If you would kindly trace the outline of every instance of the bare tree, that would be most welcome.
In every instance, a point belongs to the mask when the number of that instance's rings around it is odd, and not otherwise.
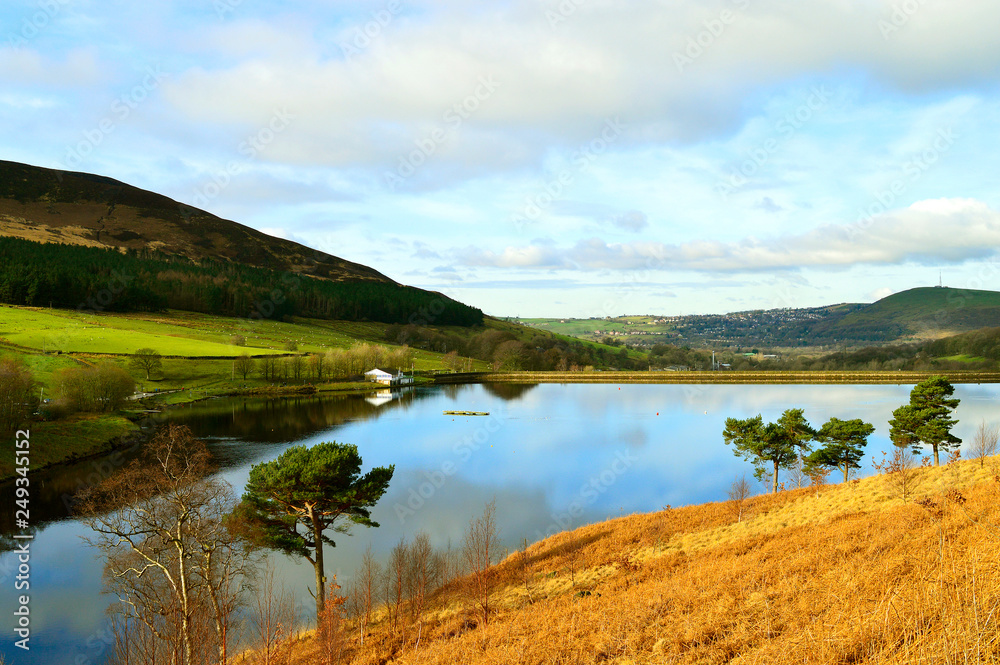
[[[250,622],[253,635],[259,651],[263,657],[264,665],[271,665],[277,661],[281,643],[292,631],[294,624],[294,603],[291,595],[276,578],[273,563],[269,561],[259,577],[259,582],[254,590],[251,603],[252,614]]]
[[[887,476],[889,485],[902,499],[907,500],[914,490],[916,484],[915,469],[918,465],[917,461],[918,457],[910,449],[905,447],[895,446],[892,457],[887,460],[884,452],[882,462],[873,461],[873,466],[875,470]]]
[[[371,623],[372,613],[377,602],[378,594],[378,583],[382,574],[381,567],[373,554],[371,544],[369,544],[362,558],[361,565],[356,577],[355,586],[358,592],[359,603],[358,612],[361,623],[361,642],[364,643],[364,639],[367,628]]]
[[[516,570],[525,590],[530,605],[534,603],[531,583],[532,581],[530,558],[527,553],[528,545],[528,539],[523,537],[521,545],[516,554],[516,561],[515,559]]]
[[[495,517],[496,504],[495,499],[487,503],[481,517],[471,520],[466,535],[463,547],[463,556],[468,574],[469,594],[474,606],[481,615],[483,625],[488,625],[493,592],[496,585],[496,572],[493,567],[499,552],[498,534]]]
[[[320,614],[317,632],[320,654],[324,665],[334,665],[342,661],[347,645],[346,632],[344,623],[346,598],[337,592],[342,588],[336,582],[336,574],[329,583],[328,582],[324,607]]]
[[[161,370],[162,364],[162,359],[160,353],[151,348],[142,348],[135,351],[131,357],[129,363],[131,368],[140,370],[145,372],[147,381],[150,379],[150,373]]]
[[[408,548],[403,538],[391,549],[389,562],[385,578],[385,594],[386,604],[390,619],[389,623],[394,631],[399,628],[402,607],[407,598],[407,570]]]
[[[302,376],[305,365],[305,358],[301,355],[297,354],[291,357],[290,362],[293,378],[296,380],[300,380]]]
[[[435,589],[440,577],[440,562],[432,547],[429,536],[424,532],[420,532],[415,537],[408,549],[408,595],[411,601],[411,617],[419,618],[424,608],[427,596]]]
[[[981,468],[984,466],[985,458],[996,455],[998,448],[998,440],[1000,440],[1000,428],[995,424],[988,424],[984,419],[978,426],[973,439],[971,443],[969,453],[971,458],[979,459]]]
[[[734,511],[736,514],[739,522],[741,522],[745,507],[746,501],[752,494],[751,484],[747,480],[745,474],[733,480],[728,492],[729,499],[734,503]]]
[[[311,375],[316,378],[317,382],[322,382],[327,363],[325,354],[318,353],[310,356],[309,359],[310,369]]]
[[[262,377],[266,381],[275,380],[277,377],[277,370],[278,360],[276,356],[272,355],[268,355],[263,357],[260,364]]]
[[[57,373],[57,380],[63,397],[76,408],[82,410],[108,412],[118,409],[135,390],[135,381],[125,370],[112,363],[105,362],[93,367],[68,368]]]
[[[146,657],[172,652],[181,665],[226,661],[230,629],[247,571],[248,553],[228,530],[225,517],[234,500],[230,485],[208,474],[211,469],[207,448],[184,427],[170,424],[160,431],[148,446],[143,459],[135,460],[121,473],[84,492],[80,504],[86,522],[97,535],[87,540],[106,556],[105,573],[106,587],[118,597],[117,611],[130,631],[137,626],[140,639],[134,644]]]
[[[243,380],[246,381],[247,377],[254,369],[255,363],[253,358],[245,351],[234,359],[234,372],[241,375]]]
[[[0,433],[6,433],[14,431],[16,427],[26,420],[32,411],[36,402],[35,385],[32,375],[28,367],[23,362],[9,359],[0,359]]]
[[[789,487],[802,488],[810,478],[804,467],[804,459],[801,453],[799,454],[796,461],[787,471]]]

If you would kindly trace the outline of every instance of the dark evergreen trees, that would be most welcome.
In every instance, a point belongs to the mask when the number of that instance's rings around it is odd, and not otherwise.
[[[863,457],[867,439],[875,430],[874,426],[859,419],[843,420],[833,417],[817,433],[816,440],[823,443],[822,447],[811,453],[805,460],[805,469],[808,474],[815,467],[837,468],[843,471],[845,483],[848,479],[851,469],[860,469],[859,462]]]
[[[919,453],[920,445],[928,445],[932,447],[935,465],[939,465],[939,450],[948,451],[958,447],[962,443],[960,439],[951,434],[951,429],[958,421],[950,417],[952,412],[958,405],[960,400],[952,397],[955,388],[945,377],[933,376],[917,384],[911,391],[909,404],[901,406],[893,412],[893,418],[890,422],[890,438],[895,445],[901,447],[912,446],[915,453]]]
[[[360,472],[361,458],[355,445],[325,442],[310,447],[294,445],[274,460],[252,466],[243,499],[234,511],[234,522],[255,544],[307,559],[314,567],[316,582],[317,622],[324,609],[325,572],[324,544],[336,545],[326,532],[331,529],[344,534],[353,523],[376,528],[379,524],[371,520],[369,511],[386,491],[394,470],[394,466],[374,468],[362,476]]]
[[[764,424],[761,416],[745,419],[727,418],[723,435],[726,445],[733,445],[735,455],[740,456],[754,464],[755,468],[755,477],[760,480],[770,473],[772,477],[772,491],[777,493],[779,469],[790,468],[796,461],[801,452],[808,449],[808,443],[816,434],[803,417],[801,409],[787,409],[776,423]]]
[[[476,326],[483,322],[482,312],[440,294],[398,284],[372,281],[331,281],[223,261],[194,262],[181,257],[149,251],[121,253],[111,249],[40,243],[0,236],[0,302],[17,305],[69,308],[92,312],[156,311],[168,308],[227,316],[280,320],[290,316],[406,324]]]

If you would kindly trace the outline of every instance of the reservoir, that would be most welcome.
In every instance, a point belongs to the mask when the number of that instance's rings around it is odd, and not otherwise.
[[[334,441],[356,444],[363,459],[362,473],[374,466],[396,465],[390,488],[371,513],[380,528],[355,527],[350,535],[333,534],[337,546],[326,551],[328,577],[335,572],[341,585],[349,580],[369,543],[381,562],[398,542],[425,531],[436,549],[459,548],[468,524],[494,498],[501,543],[511,549],[559,531],[631,513],[725,499],[733,479],[745,473],[759,493],[768,490],[752,478],[753,468],[722,442],[725,418],[761,415],[774,422],[786,408],[801,408],[816,429],[830,418],[862,418],[876,426],[860,475],[872,474],[871,458],[891,449],[888,422],[894,409],[907,402],[911,385],[733,385],[495,384],[421,387],[367,396],[316,396],[268,400],[235,398],[209,400],[168,412],[170,420],[187,426],[213,450],[222,476],[240,494],[252,464],[274,458],[291,445]],[[31,486],[32,527],[30,592],[31,652],[15,649],[12,616],[18,605],[14,584],[18,563],[12,538],[13,508],[0,517],[4,553],[0,554],[0,608],[5,633],[0,649],[10,662],[62,665],[104,662],[111,637],[106,609],[114,599],[102,593],[102,561],[84,539],[90,530],[72,515],[72,492],[90,479],[115,472],[127,460],[121,455],[34,474]],[[953,432],[968,443],[980,421],[995,419],[1000,385],[956,385],[958,423]],[[272,555],[280,577],[296,599],[303,617],[308,617],[314,602],[307,589],[313,582],[313,570],[305,561]],[[13,486],[0,487],[4,506],[14,507]],[[444,415],[444,411],[478,412],[490,415]]]

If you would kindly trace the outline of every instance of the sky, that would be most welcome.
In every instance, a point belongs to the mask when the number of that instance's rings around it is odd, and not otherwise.
[[[400,282],[442,292],[496,316],[602,317],[629,314],[677,315],[871,301],[916,286],[1000,289],[1000,191],[1000,39],[1000,4],[969,0],[398,0],[194,0],[131,2],[112,0],[8,0],[0,10],[0,159],[106,175],[255,228],[374,268]]]

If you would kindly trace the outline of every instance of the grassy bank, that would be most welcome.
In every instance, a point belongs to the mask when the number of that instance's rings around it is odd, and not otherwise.
[[[26,426],[30,433],[31,448],[30,470],[34,471],[45,467],[111,451],[114,440],[138,430],[138,426],[122,415],[77,414],[66,418],[47,422],[33,422]],[[10,478],[14,475],[14,455],[4,455],[0,460],[0,483]]]
[[[322,353],[331,349],[346,349],[359,342],[377,343],[393,349],[400,347],[383,341],[389,326],[381,323],[299,320],[288,322],[245,320],[174,311],[160,313],[96,314],[67,310],[2,306],[0,310],[0,356],[21,359],[31,370],[41,398],[59,398],[57,375],[61,370],[107,362],[127,368],[137,381],[137,390],[153,395],[127,406],[134,409],[156,409],[222,395],[277,396],[306,389],[322,393],[367,393],[377,387],[355,380],[263,379],[257,370],[244,377],[236,371],[235,359],[244,353],[253,357],[258,367],[265,356],[290,356],[289,346],[300,354]],[[79,414],[46,422],[36,418],[26,425],[32,431],[32,470],[109,451],[113,440],[137,428],[124,414]],[[147,379],[144,373],[129,368],[129,354],[147,346],[162,355],[162,366]],[[444,368],[444,354],[424,349],[412,349],[413,368],[421,373]],[[0,461],[0,480],[11,477],[13,458]],[[476,362],[476,369],[486,369],[486,363]]]
[[[904,499],[896,474],[876,476],[837,485],[800,489],[733,502],[711,503],[619,518],[561,533],[511,554],[494,568],[495,590],[488,625],[474,608],[461,579],[433,595],[425,611],[394,630],[383,619],[370,628],[362,644],[354,623],[348,622],[343,663],[365,664],[477,665],[611,663],[640,665],[670,663],[1000,663],[996,624],[1000,609],[1000,571],[995,548],[1000,528],[1000,465],[994,457],[981,469],[978,460],[912,471],[912,488]],[[317,645],[312,633],[286,645],[291,664],[317,662]],[[264,662],[254,654],[246,654],[243,664]]]
[[[655,371],[651,372],[610,372],[531,372],[483,373],[475,379],[484,382],[531,383],[643,383],[686,384],[915,384],[933,375],[945,375],[953,383],[1000,383],[1000,372],[875,372],[779,371],[757,372],[738,371],[686,372]]]

